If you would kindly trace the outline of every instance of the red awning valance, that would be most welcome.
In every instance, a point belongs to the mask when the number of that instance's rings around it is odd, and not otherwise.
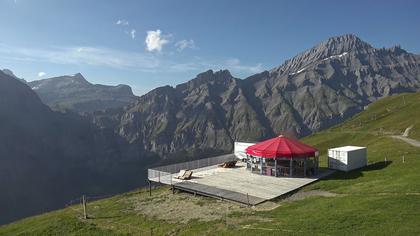
[[[282,135],[253,145],[246,148],[246,153],[250,155],[255,156],[266,158],[293,158],[297,157],[302,158],[315,156],[317,152],[317,149],[293,139],[290,139]]]

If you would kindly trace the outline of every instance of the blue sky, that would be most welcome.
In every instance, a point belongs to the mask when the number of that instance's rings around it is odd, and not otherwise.
[[[31,80],[81,72],[90,82],[106,84],[129,84],[136,94],[140,95],[158,86],[173,85],[189,80],[199,73],[208,69],[229,69],[234,76],[242,78],[279,65],[285,60],[329,37],[352,32],[376,47],[389,47],[396,44],[413,53],[420,53],[420,1],[381,1],[377,0],[351,1],[313,1],[223,0],[169,0],[165,1],[69,0],[0,0],[0,68],[8,68],[14,71],[17,76]]]

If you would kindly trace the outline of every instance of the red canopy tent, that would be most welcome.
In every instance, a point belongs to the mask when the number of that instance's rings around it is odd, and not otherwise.
[[[269,173],[268,175],[272,175],[273,171],[275,176],[278,176],[278,166],[277,164],[278,160],[282,160],[286,159],[289,160],[290,166],[285,168],[289,169],[288,170],[288,176],[293,176],[293,162],[298,161],[303,162],[304,176],[308,175],[307,174],[307,159],[308,159],[314,156],[317,170],[318,166],[318,150],[310,146],[300,142],[296,140],[290,139],[282,135],[256,144],[246,148],[246,153],[251,156],[248,164],[253,172],[253,167],[254,163],[256,157],[256,161],[259,165],[260,174]],[[274,171],[273,166],[269,166],[261,159],[269,159],[274,160]]]
[[[282,135],[279,136],[262,142],[261,142],[246,148],[246,153],[250,155],[265,158],[297,158],[314,157],[318,150],[310,146],[295,140],[290,139]]]

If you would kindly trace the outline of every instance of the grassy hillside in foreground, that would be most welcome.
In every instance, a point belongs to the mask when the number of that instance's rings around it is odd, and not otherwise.
[[[57,211],[33,217],[0,227],[0,235],[161,235],[337,235],[420,235],[420,149],[409,145],[399,140],[388,137],[392,134],[400,134],[408,127],[413,125],[410,137],[420,139],[420,93],[399,95],[387,98],[370,105],[368,109],[342,124],[325,131],[307,137],[302,140],[320,149],[322,162],[325,166],[326,148],[343,145],[362,145],[368,147],[369,167],[348,173],[338,172],[328,178],[306,187],[296,194],[300,197],[268,202],[254,208],[249,208],[204,197],[197,197],[184,193],[171,194],[168,187],[161,187],[154,190],[151,198],[145,189],[89,203],[88,207],[91,219],[81,220],[81,207],[76,205]],[[405,157],[404,164],[401,156]]]

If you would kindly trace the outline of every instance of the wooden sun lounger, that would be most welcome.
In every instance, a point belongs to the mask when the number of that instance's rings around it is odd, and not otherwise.
[[[187,180],[191,179],[193,172],[194,171],[188,170],[180,170],[180,172],[178,176],[175,178],[183,180]]]
[[[225,162],[219,165],[219,167],[226,168],[234,168],[236,165],[237,161],[227,161],[229,162]]]

